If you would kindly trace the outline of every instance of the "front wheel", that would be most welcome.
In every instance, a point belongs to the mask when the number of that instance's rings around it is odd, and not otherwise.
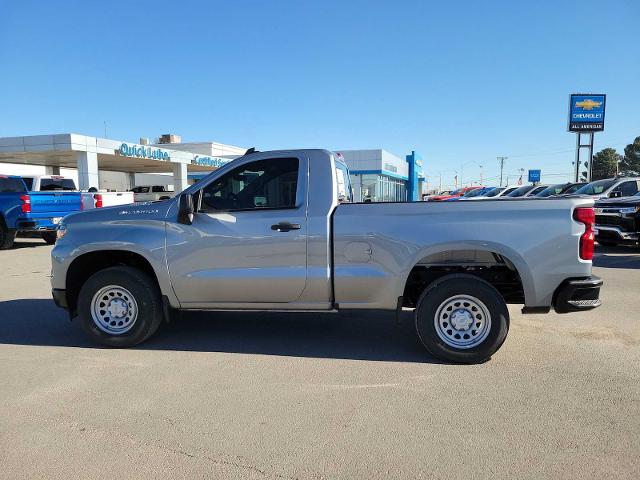
[[[128,347],[136,345],[144,341],[156,332],[163,318],[161,294],[157,285],[153,278],[143,271],[131,267],[117,266],[99,271],[90,277],[81,288],[78,299],[78,316],[83,330],[94,341],[110,347]]]
[[[494,287],[480,278],[464,274],[454,274],[442,277],[431,284],[419,298],[415,314],[416,329],[421,342],[432,355],[441,360],[470,364],[483,362],[489,359],[502,345],[506,338],[509,327],[509,313],[504,299]]]

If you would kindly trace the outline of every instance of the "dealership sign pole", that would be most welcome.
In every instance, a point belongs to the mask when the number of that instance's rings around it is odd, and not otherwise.
[[[580,182],[580,166],[582,163],[581,152],[586,152],[588,169],[587,170],[587,181],[590,182],[592,177],[592,166],[594,139],[595,132],[604,131],[604,125],[606,94],[571,94],[570,98],[568,130],[576,133],[575,181]]]

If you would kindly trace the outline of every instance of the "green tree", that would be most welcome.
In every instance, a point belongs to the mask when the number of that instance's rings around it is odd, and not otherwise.
[[[622,161],[623,156],[617,153],[617,151],[613,148],[606,148],[593,155],[592,181],[613,177],[616,175],[618,163]]]
[[[620,167],[620,175],[625,176],[640,176],[640,137],[636,137],[633,143],[626,146],[624,150],[624,157],[621,162]]]

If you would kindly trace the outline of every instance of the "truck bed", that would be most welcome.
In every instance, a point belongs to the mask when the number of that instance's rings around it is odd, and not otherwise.
[[[333,233],[334,289],[335,303],[341,308],[367,308],[396,309],[411,272],[419,266],[445,268],[448,262],[466,262],[470,268],[484,268],[501,264],[516,271],[521,280],[526,307],[550,307],[555,289],[568,277],[587,277],[591,271],[591,262],[579,259],[579,239],[585,227],[571,218],[573,208],[593,206],[591,198],[576,197],[571,198],[488,200],[479,202],[356,203],[339,205],[333,215]],[[573,257],[577,260],[569,264],[565,259]]]

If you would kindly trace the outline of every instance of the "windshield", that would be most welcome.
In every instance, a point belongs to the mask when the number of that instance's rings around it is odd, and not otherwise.
[[[496,187],[492,189],[489,192],[484,195],[486,197],[494,197],[498,195],[501,192],[505,190],[505,187]]]
[[[566,189],[563,193],[566,194],[570,194],[574,193],[586,184],[582,183],[577,183],[579,184],[575,184]]]
[[[565,186],[566,185],[560,184],[556,185],[555,185],[547,187],[543,190],[539,192],[535,195],[536,197],[543,198],[562,193],[563,190]]]
[[[463,195],[464,198],[468,198],[473,197],[480,196],[484,194],[491,189],[487,187],[483,187],[483,188],[476,189],[469,191]]]
[[[535,188],[529,193],[529,196],[535,196],[547,188],[546,186],[539,186]]]
[[[25,187],[21,179],[15,178],[0,177],[0,193],[12,193],[23,192],[25,191]]]
[[[75,182],[71,179],[58,179],[50,178],[52,179],[43,178],[40,182],[40,191],[47,191],[60,190],[71,191],[76,190]]]
[[[527,186],[522,186],[517,188],[510,193],[506,195],[506,196],[514,198],[517,197],[521,197],[523,196],[532,189],[535,187],[532,185],[525,185]]]
[[[606,179],[589,183],[580,188],[575,192],[576,194],[593,195],[597,195],[601,194],[612,186],[613,186],[617,179]]]

